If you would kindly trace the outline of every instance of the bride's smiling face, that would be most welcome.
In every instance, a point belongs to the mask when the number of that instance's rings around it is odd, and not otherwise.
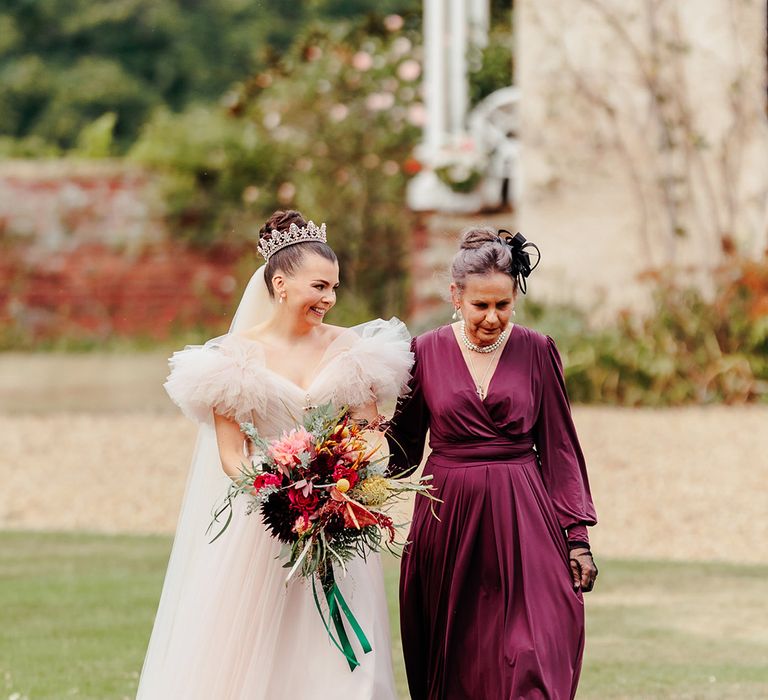
[[[339,269],[338,262],[329,260],[317,254],[311,253],[305,256],[300,265],[291,276],[278,274],[272,278],[277,302],[282,296],[284,312],[295,315],[310,324],[316,325],[322,323],[325,315],[336,303],[336,290],[339,285]]]

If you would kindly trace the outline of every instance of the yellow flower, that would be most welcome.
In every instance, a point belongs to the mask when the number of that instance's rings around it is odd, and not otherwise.
[[[340,478],[336,483],[336,489],[341,493],[346,493],[350,488],[350,484],[349,480],[345,478]]]
[[[386,479],[380,476],[372,476],[357,486],[356,490],[360,495],[360,499],[364,504],[372,506],[379,506],[384,504],[389,497],[391,493]]]

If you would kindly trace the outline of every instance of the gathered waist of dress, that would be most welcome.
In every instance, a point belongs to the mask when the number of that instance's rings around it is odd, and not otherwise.
[[[480,464],[486,464],[494,462],[528,462],[536,457],[532,438],[527,435],[521,435],[519,440],[512,440],[501,438],[450,443],[431,443],[431,449],[430,460],[437,463],[443,463],[447,462],[456,466],[464,466],[475,463]]]

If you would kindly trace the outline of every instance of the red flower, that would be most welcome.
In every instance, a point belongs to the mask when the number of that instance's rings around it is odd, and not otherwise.
[[[293,508],[304,513],[310,513],[315,509],[319,501],[317,494],[313,491],[306,495],[300,490],[291,488],[288,493],[289,499]]]
[[[346,528],[354,528],[358,529],[372,525],[377,525],[378,523],[374,515],[364,507],[355,502],[347,501],[343,513]]]
[[[385,514],[381,513],[376,513],[375,516],[377,520],[378,524],[383,530],[387,530],[389,535],[389,539],[390,543],[394,542],[396,536],[396,532],[393,520]]]
[[[280,486],[282,479],[280,475],[268,473],[264,473],[254,478],[253,487],[257,491],[269,486]]]
[[[413,158],[409,158],[404,161],[403,168],[404,172],[409,175],[414,175],[418,173],[422,170],[422,164],[417,160]]]
[[[343,478],[348,480],[351,488],[355,486],[359,479],[359,476],[356,470],[347,467],[340,464],[338,464],[334,470],[333,475],[333,479],[337,482]]]

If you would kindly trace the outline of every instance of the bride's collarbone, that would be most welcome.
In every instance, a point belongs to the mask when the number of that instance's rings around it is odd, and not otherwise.
[[[249,334],[251,340],[257,340],[265,350],[265,365],[269,371],[280,376],[300,388],[310,387],[322,369],[329,350],[336,339],[349,329],[336,326],[328,326],[322,337],[316,337],[311,340],[300,341],[277,338],[264,335],[260,338],[256,338]]]
[[[247,339],[256,342],[269,350],[279,352],[293,352],[310,353],[314,350],[322,353],[340,336],[350,329],[329,324],[323,324],[321,332],[304,338],[283,336],[263,326],[257,326],[241,334]]]

